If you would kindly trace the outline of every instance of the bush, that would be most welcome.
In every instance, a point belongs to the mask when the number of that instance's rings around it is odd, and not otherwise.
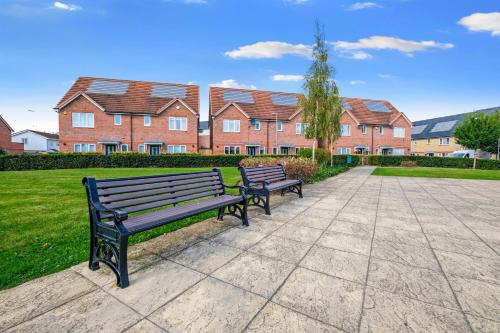
[[[347,165],[347,156],[351,156],[351,164],[349,165],[355,166],[360,164],[361,159],[361,155],[337,155],[333,154],[333,165],[339,166],[342,165]],[[318,148],[316,151],[316,160],[318,164],[323,165],[330,165],[330,153],[327,149]],[[298,156],[306,158],[312,158],[312,149],[308,148],[305,148],[298,151]]]
[[[284,168],[289,177],[294,178],[298,177],[305,178],[311,177],[318,171],[318,166],[311,161],[310,159],[298,157],[292,158],[287,158],[279,157],[281,158],[271,157],[253,157],[251,158],[243,159],[240,163],[241,166],[247,167],[270,166],[281,164]]]
[[[401,164],[402,167],[416,167],[417,165],[416,161],[402,161]]]
[[[403,166],[407,162],[412,162],[415,166],[424,167],[462,168],[472,168],[473,164],[473,159],[440,157],[422,156],[396,156],[374,155],[369,155],[368,160],[368,165],[389,166]],[[479,159],[475,168],[479,169],[500,170],[500,161],[496,160],[483,160]]]
[[[316,173],[310,177],[303,178],[304,182],[307,183],[312,183],[316,182],[321,181],[330,177],[332,177],[340,173],[347,171],[350,168],[347,166],[336,166],[332,167],[325,165],[321,165]]]

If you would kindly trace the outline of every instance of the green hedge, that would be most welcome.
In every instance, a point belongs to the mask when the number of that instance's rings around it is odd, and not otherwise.
[[[358,155],[333,155],[333,164],[337,166],[347,165],[348,156],[351,156],[351,166],[359,165],[361,161],[361,157]],[[330,165],[330,153],[327,149],[317,148],[315,154],[317,162],[322,165]],[[312,149],[308,148],[304,148],[299,151],[298,156],[308,158],[312,158]]]
[[[247,155],[210,155],[188,154],[164,154],[157,156],[131,152],[129,153],[114,153],[108,156],[97,153],[70,153],[36,154],[10,155],[0,157],[0,171],[38,170],[51,169],[97,168],[125,168],[166,167],[237,167],[242,159],[248,157]]]
[[[373,155],[369,155],[368,162],[370,165],[387,166],[401,166],[401,162],[406,161],[415,161],[417,166],[424,167],[462,168],[472,168],[473,164],[473,159],[440,157],[420,156],[395,156]],[[476,169],[500,170],[500,160],[487,160],[477,159]]]

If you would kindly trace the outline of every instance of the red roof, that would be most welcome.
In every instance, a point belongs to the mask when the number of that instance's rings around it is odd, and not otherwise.
[[[59,139],[59,135],[54,133],[42,132],[41,131],[29,130],[30,131],[34,133],[38,134],[49,139]]]
[[[13,131],[13,129],[12,128],[2,116],[0,114],[0,120],[12,133]]]
[[[267,119],[275,119],[277,111],[279,120],[287,120],[300,109],[296,106],[285,106],[273,104],[272,95],[294,96],[298,99],[301,94],[255,90],[214,87],[210,87],[210,116],[215,114],[232,101],[224,100],[223,91],[250,93],[255,103],[249,103],[235,102],[250,118]],[[374,100],[355,98],[343,98],[345,110],[351,113],[360,124],[367,124],[388,125],[401,114],[392,104],[384,100]],[[365,103],[366,102],[382,103],[386,108],[385,112],[371,111]]]
[[[127,80],[121,80],[104,78],[86,77],[79,77],[73,85],[57,105],[55,109],[61,108],[66,103],[76,96],[83,93],[90,97],[94,101],[102,107],[106,112],[115,113],[156,113],[164,106],[175,98],[169,97],[155,97],[151,95],[154,88],[158,86],[161,88],[178,87],[185,90],[185,96],[180,98],[199,115],[199,87],[195,85],[191,85],[167,83]],[[88,90],[91,85],[97,83],[121,83],[125,90],[123,93],[97,93]]]

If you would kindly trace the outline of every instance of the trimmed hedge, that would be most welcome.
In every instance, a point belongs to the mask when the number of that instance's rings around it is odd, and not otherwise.
[[[403,161],[414,161],[418,167],[432,167],[455,168],[472,168],[474,159],[441,157],[419,156],[396,156],[374,155],[369,155],[368,160],[368,165],[387,166],[401,166]],[[500,170],[500,160],[489,160],[477,159],[476,167],[477,169]]]
[[[361,163],[361,159],[360,155],[337,155],[333,154],[333,165],[338,166],[347,165],[347,156],[351,156],[351,166],[356,166]],[[325,165],[330,165],[330,153],[327,149],[318,148],[315,153],[318,164]],[[303,149],[299,150],[298,156],[308,158],[312,158],[312,149],[308,148]]]
[[[162,154],[157,156],[153,156],[141,153],[129,152],[131,153],[114,153],[108,156],[97,153],[70,153],[36,154],[10,155],[0,157],[0,171],[40,170],[53,169],[95,168],[134,168],[157,167],[167,168],[168,167],[237,167],[240,161],[249,156],[245,155],[211,155],[189,154]]]

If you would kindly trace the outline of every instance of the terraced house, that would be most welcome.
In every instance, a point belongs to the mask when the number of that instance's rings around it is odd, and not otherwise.
[[[193,153],[198,151],[199,95],[199,87],[194,85],[138,81],[88,77],[79,77],[55,108],[59,115],[60,152],[101,152],[105,154],[119,151],[123,152],[132,151],[148,153],[152,155],[163,153]]]
[[[412,135],[412,154],[422,156],[437,156],[446,157],[451,155],[454,151],[468,149],[457,143],[454,136],[455,130],[462,120],[476,112],[484,113],[488,115],[498,111],[500,113],[500,107],[492,107],[494,108],[483,109],[472,112],[453,115],[417,121],[413,122]]]
[[[210,113],[211,145],[213,153],[232,154],[240,153],[253,155],[266,154],[294,154],[302,148],[312,148],[313,141],[305,138],[304,133],[308,125],[301,119],[302,111],[298,105],[299,94],[253,90],[210,87]],[[388,101],[377,101],[353,98],[343,98],[344,110],[341,119],[342,136],[334,143],[334,153],[341,154],[366,154],[370,153],[392,155],[402,155],[410,153],[411,122],[403,113],[398,111]]]

